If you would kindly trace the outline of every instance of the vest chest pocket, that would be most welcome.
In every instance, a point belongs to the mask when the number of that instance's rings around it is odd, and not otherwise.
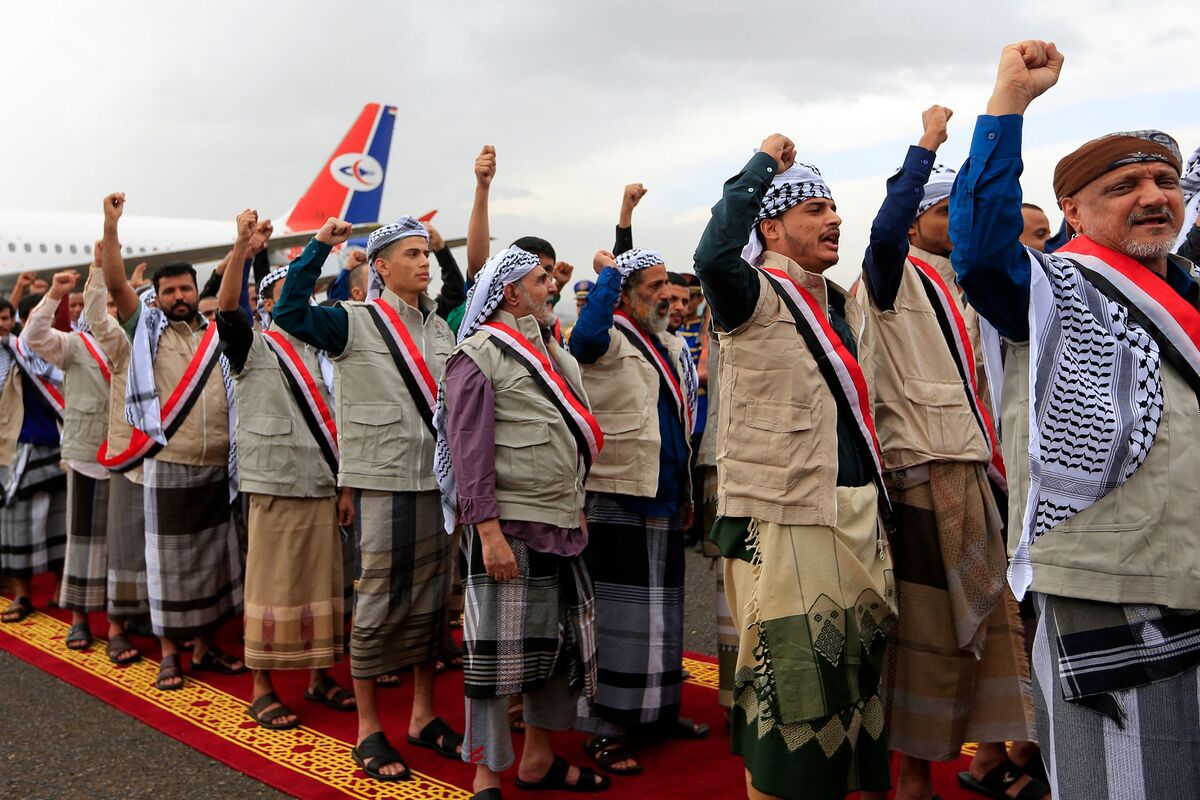
[[[405,455],[400,452],[405,439],[403,427],[403,412],[399,403],[358,403],[348,406],[345,422],[341,430],[341,445],[346,460],[376,467],[385,467],[402,461]]]
[[[643,415],[641,411],[607,411],[596,409],[593,412],[605,436],[605,443],[600,455],[601,463],[617,466],[630,466],[636,462],[638,453],[638,433],[642,427]]]
[[[969,405],[964,385],[957,381],[935,381],[910,377],[904,379],[904,392],[906,397],[915,407],[918,428],[923,416],[929,443],[934,449],[944,453],[961,453],[979,445],[982,431]]]
[[[537,420],[499,424],[495,430],[497,488],[530,488],[546,484],[555,476],[546,473],[553,465],[547,453],[551,439],[548,424]]]
[[[292,419],[286,416],[258,414],[240,419],[239,430],[238,455],[247,472],[255,472],[274,483],[282,483],[296,480],[298,473],[291,447]]]
[[[804,432],[812,429],[812,415],[813,409],[812,405],[781,401],[751,401],[746,403],[744,420],[746,427],[753,430],[746,432],[745,438],[756,454],[760,454],[762,463],[766,466],[786,468],[793,457],[793,450],[800,445]]]

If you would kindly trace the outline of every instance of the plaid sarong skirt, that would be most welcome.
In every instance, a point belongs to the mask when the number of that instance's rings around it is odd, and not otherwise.
[[[15,462],[23,466],[19,483],[6,505],[0,509],[0,575],[26,579],[44,572],[62,570],[66,541],[66,489],[65,476],[60,466],[61,452],[59,448],[25,444],[19,444]],[[10,483],[10,470],[3,470],[4,486]]]
[[[71,469],[67,469],[67,541],[63,577],[59,602],[63,608],[86,613],[105,610],[108,572],[106,538],[109,486],[109,480],[97,480]]]
[[[187,465],[148,459],[144,463],[144,497],[147,574],[152,626],[156,635],[182,641],[216,630],[226,621],[240,614],[242,603],[242,575],[239,546],[231,517],[226,467]]]
[[[125,474],[112,473],[108,481],[108,515],[106,529],[108,556],[107,588],[108,614],[113,619],[126,620],[147,616],[149,612],[146,565],[144,494],[142,484],[131,481]]]
[[[472,525],[463,530],[463,547],[468,563],[463,637],[465,694],[468,698],[483,699],[517,696],[538,690],[556,673],[566,674],[569,686],[589,699],[595,695],[597,672],[593,591],[590,578],[581,558],[544,553],[531,549],[523,540],[505,536],[514,553],[519,577],[499,583],[486,573],[479,534]]]

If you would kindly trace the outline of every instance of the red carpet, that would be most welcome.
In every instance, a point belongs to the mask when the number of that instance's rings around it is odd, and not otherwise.
[[[246,714],[251,689],[249,675],[227,677],[206,672],[190,673],[185,655],[186,689],[160,693],[153,688],[159,651],[153,639],[134,639],[147,658],[121,669],[108,663],[101,639],[86,653],[69,652],[64,645],[70,614],[44,610],[51,584],[44,575],[34,583],[34,604],[41,610],[21,623],[0,625],[0,647],[205,754],[282,791],[305,799],[375,798],[468,800],[474,768],[405,744],[412,678],[406,674],[399,688],[379,689],[379,703],[386,732],[414,772],[414,780],[384,784],[365,778],[349,756],[355,733],[355,714],[336,711],[302,699],[307,677],[301,672],[276,672],[275,687],[282,700],[303,719],[302,727],[279,733],[260,729]],[[614,786],[602,796],[611,800],[745,797],[741,762],[729,753],[722,709],[716,704],[716,666],[710,658],[688,654],[692,677],[684,688],[683,715],[709,724],[713,731],[704,741],[660,743],[637,751],[646,771],[638,777],[614,778]],[[453,728],[463,730],[462,673],[452,672],[439,677],[434,705]],[[945,800],[975,800],[978,796],[960,790],[954,776],[966,764],[966,760],[935,766],[935,788]],[[582,734],[555,734],[555,750],[575,763],[588,763],[581,750]],[[237,623],[222,630],[219,642],[229,653],[240,654]],[[538,796],[515,789],[515,769],[505,776],[505,797]],[[332,671],[340,684],[351,686],[345,661]],[[103,634],[107,628],[102,613],[89,619],[94,633]],[[566,793],[538,793],[547,798],[571,796]],[[519,757],[519,734],[515,745]]]

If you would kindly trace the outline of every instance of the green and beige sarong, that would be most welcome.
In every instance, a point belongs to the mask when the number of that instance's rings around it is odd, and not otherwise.
[[[836,526],[784,525],[757,520],[724,518],[716,523],[713,536],[726,558],[725,587],[739,642],[732,723],[732,749],[743,758],[756,790],[786,798],[841,798],[851,791],[886,791],[890,785],[887,743],[884,734],[884,705],[879,690],[888,642],[895,628],[892,573],[877,508],[878,494],[873,485],[837,488],[838,518]]]

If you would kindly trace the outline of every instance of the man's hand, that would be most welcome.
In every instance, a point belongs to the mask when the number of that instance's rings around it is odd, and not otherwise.
[[[319,242],[333,246],[341,244],[348,240],[352,227],[350,223],[341,220],[334,217],[329,217],[314,238]]]
[[[16,281],[16,286],[22,289],[26,289],[31,286],[37,277],[35,272],[30,271],[26,271],[19,274]]]
[[[629,228],[632,224],[632,216],[634,208],[638,205],[648,190],[640,183],[634,183],[626,186],[623,193],[621,206],[619,214],[618,226],[622,228]]]
[[[345,261],[345,270],[352,270],[367,263],[367,258],[366,251],[360,248],[355,248],[348,251]]]
[[[1038,40],[1028,40],[1008,45],[1002,50],[994,89],[987,108],[988,115],[1023,114],[1031,102],[1057,83],[1065,58],[1053,44]]]
[[[61,299],[72,291],[76,285],[80,274],[74,270],[66,270],[54,274],[51,285],[47,291],[47,295],[53,300],[57,301]]]
[[[434,226],[430,223],[426,222],[424,224],[429,234],[429,243],[430,251],[435,253],[443,250],[446,246],[443,238]]]
[[[129,280],[130,284],[135,290],[151,282],[145,276],[147,266],[147,262],[141,262],[135,267]]]
[[[493,579],[503,582],[518,577],[518,570],[515,557],[511,547],[502,532],[498,520],[491,520],[479,524],[477,528],[481,542],[484,565],[487,572]]]
[[[570,281],[573,274],[573,266],[567,262],[563,261],[558,261],[555,265],[552,272],[552,277],[556,284],[557,288],[557,293],[561,295],[564,289]]]
[[[695,521],[695,508],[693,503],[684,503],[683,508],[684,515],[682,521],[684,530],[690,529]]]
[[[267,243],[273,234],[273,224],[268,218],[257,222],[256,227],[251,237],[248,251],[248,255],[252,257],[256,255],[266,247]]]
[[[933,105],[922,114],[922,120],[924,131],[918,145],[930,151],[937,151],[938,147],[948,139],[947,124],[953,113],[951,109],[937,105]]]
[[[258,224],[257,211],[252,209],[246,209],[236,217],[236,224],[237,232],[235,241],[244,245],[251,242],[252,238],[255,237]]]
[[[794,165],[796,158],[795,144],[789,138],[779,133],[775,133],[764,139],[760,146],[760,151],[771,155],[776,161],[777,172],[782,173]]]
[[[598,276],[606,267],[615,266],[615,257],[610,251],[604,250],[600,250],[594,255],[593,262],[593,268]]]
[[[340,489],[337,502],[337,524],[342,527],[347,528],[352,527],[355,517],[353,490],[347,486]]]
[[[485,145],[476,159],[474,169],[478,188],[488,190],[496,172],[496,151],[493,145]]]
[[[122,215],[125,202],[125,194],[122,192],[116,192],[105,197],[103,203],[104,216],[106,224],[114,224]]]

